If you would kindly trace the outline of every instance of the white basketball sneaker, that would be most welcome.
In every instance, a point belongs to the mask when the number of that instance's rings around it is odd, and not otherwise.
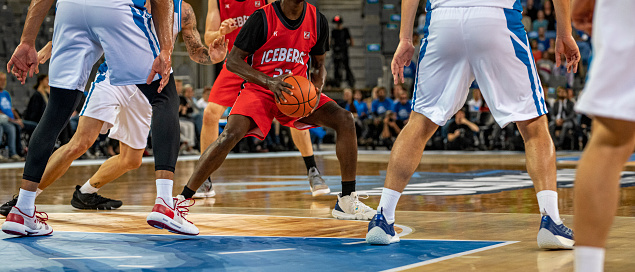
[[[349,220],[371,220],[376,213],[376,211],[363,203],[359,201],[357,193],[354,192],[350,195],[341,197],[341,193],[337,195],[338,200],[332,212],[333,217],[338,219]]]
[[[185,199],[174,198],[170,201],[172,205],[170,205],[160,197],[157,197],[152,211],[147,218],[147,223],[152,226],[159,229],[165,229],[176,234],[191,235],[198,235],[200,230],[191,222],[186,219],[188,211],[189,213],[188,207],[192,206],[195,202],[190,203],[190,199],[185,200]],[[170,207],[175,205],[175,208]]]
[[[205,181],[199,188],[193,196],[193,198],[210,198],[215,196],[216,194],[214,190],[212,185],[211,178],[208,177]]]
[[[10,235],[27,236],[43,236],[52,234],[53,230],[49,225],[44,222],[48,220],[48,215],[43,212],[39,212],[35,211],[33,215],[30,216],[22,212],[18,207],[14,206],[11,210],[2,226],[2,231]]]

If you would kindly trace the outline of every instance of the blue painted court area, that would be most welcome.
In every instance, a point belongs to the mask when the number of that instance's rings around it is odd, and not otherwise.
[[[3,253],[1,270],[22,271],[101,271],[124,270],[153,270],[186,271],[200,270],[223,271],[378,271],[415,264],[420,265],[467,254],[505,245],[509,242],[489,241],[411,240],[403,240],[399,243],[386,246],[369,246],[361,239],[339,238],[208,236],[185,237],[187,236],[102,233],[55,232],[53,236],[45,237],[12,238],[4,233],[0,234],[0,249]]]

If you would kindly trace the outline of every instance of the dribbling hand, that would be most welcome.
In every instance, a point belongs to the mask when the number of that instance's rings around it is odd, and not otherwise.
[[[283,80],[292,75],[292,73],[287,74],[281,75],[267,80],[266,84],[268,89],[274,93],[275,99],[277,103],[288,102],[281,93],[284,92],[290,95],[294,94],[289,90],[294,88],[292,85]]]
[[[394,84],[398,84],[406,82],[403,74],[405,66],[410,65],[411,60],[414,54],[414,46],[411,39],[401,39],[399,45],[395,52],[391,65],[392,74],[394,79]]]
[[[160,54],[155,59],[152,65],[152,68],[150,74],[147,79],[146,83],[151,84],[156,74],[158,74],[162,77],[160,83],[160,85],[157,91],[160,93],[164,87],[168,84],[171,66],[171,53],[167,50],[161,50]]]
[[[33,46],[28,44],[20,43],[14,52],[11,58],[7,64],[7,71],[12,74],[24,85],[27,78],[39,73],[38,64],[38,59],[37,52]]]

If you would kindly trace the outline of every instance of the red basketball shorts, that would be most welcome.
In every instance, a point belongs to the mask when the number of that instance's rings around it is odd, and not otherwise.
[[[241,90],[241,86],[244,81],[243,79],[231,72],[227,70],[226,65],[223,65],[223,68],[214,82],[208,101],[227,107],[231,107],[236,100]]]

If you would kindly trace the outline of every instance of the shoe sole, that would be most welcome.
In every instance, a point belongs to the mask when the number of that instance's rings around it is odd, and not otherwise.
[[[332,209],[332,216],[337,219],[344,220],[370,220],[373,218],[372,217],[377,213],[373,211],[372,216],[366,216],[363,214],[349,214]]]
[[[563,237],[554,235],[554,234],[546,229],[540,229],[537,236],[537,243],[539,248],[546,249],[573,249],[574,241]]]
[[[194,194],[192,198],[196,199],[200,199],[207,198],[215,197],[216,194],[215,191],[212,190],[211,192],[204,192],[198,193],[198,192]]]
[[[147,222],[149,225],[158,229],[164,229],[176,234],[187,235],[195,236],[199,234],[199,232],[195,233],[192,233],[184,232],[180,230],[175,228],[169,224],[167,223],[172,220],[167,218],[168,217],[160,213],[154,212],[153,212],[149,214],[147,218]]]
[[[7,234],[19,236],[42,236],[51,235],[53,232],[52,227],[50,232],[46,233],[42,233],[40,234],[36,232],[29,232],[26,227],[22,224],[17,223],[13,222],[4,222],[2,225],[2,231],[6,233]]]
[[[115,206],[109,205],[98,205],[97,207],[93,207],[87,206],[80,202],[81,201],[77,201],[74,199],[71,200],[71,204],[74,208],[78,209],[87,210],[114,210],[122,206],[122,205]]]
[[[374,227],[367,233],[366,237],[366,241],[368,244],[375,245],[388,245],[392,243],[399,242],[399,238],[398,236],[392,237],[387,234],[379,227]]]
[[[327,189],[322,189],[314,191],[312,191],[312,195],[313,197],[325,195],[331,193],[330,188],[325,188]]]

